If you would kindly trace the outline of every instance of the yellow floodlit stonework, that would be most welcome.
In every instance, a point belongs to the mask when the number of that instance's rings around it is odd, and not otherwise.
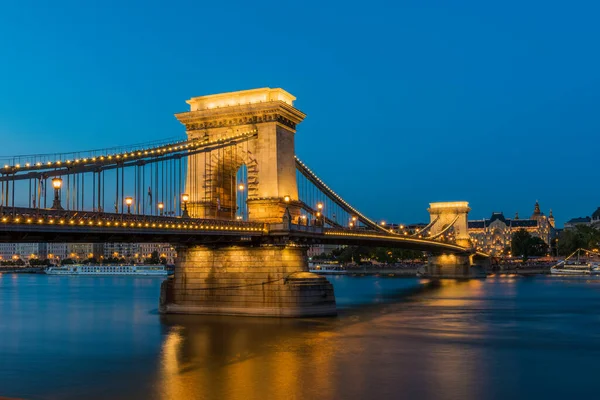
[[[463,247],[470,247],[470,237],[468,231],[468,213],[470,209],[467,201],[458,201],[456,202],[442,202],[430,203],[429,211],[430,215],[430,220],[432,225],[430,229],[430,236],[434,236],[452,225],[454,230],[456,244]]]
[[[295,219],[299,214],[299,208],[282,200],[288,195],[291,202],[298,200],[298,191],[296,179],[295,140],[296,126],[304,119],[305,114],[293,107],[294,96],[281,89],[263,88],[198,97],[187,100],[191,111],[175,114],[179,121],[185,126],[188,139],[200,143],[239,138],[231,145],[214,152],[189,155],[185,190],[190,196],[187,208],[191,217],[235,219],[238,185],[236,178],[237,171],[244,165],[247,170],[247,187],[242,188],[247,194],[248,220],[270,223],[280,223],[287,208]]]
[[[190,110],[194,111],[234,106],[268,102],[275,101],[282,101],[293,107],[293,101],[297,99],[286,91],[280,88],[270,89],[272,88],[262,88],[218,94],[195,97],[186,101],[190,106]]]
[[[440,202],[430,203],[430,210],[445,210],[455,208],[469,208],[469,203],[466,201],[456,201],[454,202]]]

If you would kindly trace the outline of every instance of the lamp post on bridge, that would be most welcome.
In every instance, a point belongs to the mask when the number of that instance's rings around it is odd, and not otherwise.
[[[316,223],[317,226],[324,226],[323,211],[324,206],[322,202],[318,202],[317,204]]]
[[[290,227],[291,221],[291,217],[289,209],[289,204],[291,200],[291,198],[289,195],[285,195],[283,199],[286,206],[284,213],[283,220],[285,226],[286,224],[286,228],[289,229]]]
[[[52,183],[54,190],[54,199],[52,209],[57,210],[63,210],[63,208],[61,204],[61,194],[62,180],[60,177],[56,177],[52,179]]]
[[[159,202],[157,205],[157,206],[159,210],[159,215],[162,216],[163,216],[164,204],[163,202]]]
[[[133,198],[129,196],[125,198],[125,202],[127,206],[127,213],[130,214],[131,214],[131,206],[133,203]]]
[[[184,193],[182,196],[183,209],[182,218],[190,218],[187,207],[187,204],[189,201],[190,196],[188,194]]]
[[[236,197],[236,206],[240,213],[241,219],[240,217],[241,220],[245,219],[244,205],[242,196],[245,189],[245,185],[241,180],[238,185],[238,194]]]

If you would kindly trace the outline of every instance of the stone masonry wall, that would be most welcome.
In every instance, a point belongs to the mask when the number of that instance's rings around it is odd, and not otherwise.
[[[161,308],[163,312],[186,313],[204,313],[285,316],[335,315],[335,300],[331,284],[324,278],[308,272],[306,249],[295,247],[237,247],[211,248],[203,246],[197,246],[179,250],[174,279],[168,283],[169,294],[164,299],[165,304]]]

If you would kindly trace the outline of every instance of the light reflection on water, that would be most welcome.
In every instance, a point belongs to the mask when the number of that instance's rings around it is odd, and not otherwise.
[[[429,282],[424,280],[381,277],[332,277],[340,310],[338,318],[285,319],[202,316],[159,316],[156,311],[160,279],[153,278],[113,277],[109,278],[2,275],[0,279],[0,396],[52,399],[76,398],[253,399],[304,399],[421,398],[426,399],[485,398],[494,399],[593,395],[595,388],[596,363],[600,350],[600,282],[549,277],[524,278],[496,276],[487,280]]]

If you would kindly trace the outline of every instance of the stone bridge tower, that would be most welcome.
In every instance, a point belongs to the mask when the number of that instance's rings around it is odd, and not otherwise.
[[[306,115],[293,107],[294,96],[281,89],[264,88],[252,90],[198,97],[187,100],[191,111],[175,115],[185,125],[188,138],[208,141],[231,138],[249,133],[250,139],[240,137],[236,144],[189,156],[186,180],[186,191],[189,195],[188,212],[192,218],[231,218],[235,215],[236,197],[236,174],[241,165],[246,165],[248,174],[248,216],[250,220],[266,223],[281,223],[287,206],[292,216],[299,215],[298,198],[294,144],[296,126]],[[165,313],[245,315],[290,317],[336,315],[333,287],[326,279],[308,271],[307,248],[276,240],[270,243],[267,239],[264,243],[197,245],[179,246],[173,279],[165,280],[161,287],[160,312]],[[287,195],[292,202],[283,201]]]
[[[470,247],[470,237],[468,233],[468,213],[470,210],[468,202],[462,201],[457,202],[442,202],[430,203],[430,207],[428,210],[430,214],[430,223],[434,223],[430,228],[430,235],[435,236],[446,229],[451,225],[453,226],[456,244],[465,247]]]
[[[293,107],[294,96],[282,89],[261,88],[257,89],[197,97],[189,99],[190,111],[175,115],[185,125],[188,139],[211,140],[227,138],[246,133],[256,133],[250,140],[209,152],[194,155],[189,158],[186,181],[186,191],[190,196],[188,207],[190,216],[200,218],[233,218],[236,203],[236,173],[242,165],[246,165],[248,173],[248,220],[270,223],[281,222],[286,206],[283,200],[286,195],[293,201],[298,199],[296,174],[294,137],[297,125],[305,118],[305,114]],[[289,207],[292,214],[300,212]]]

